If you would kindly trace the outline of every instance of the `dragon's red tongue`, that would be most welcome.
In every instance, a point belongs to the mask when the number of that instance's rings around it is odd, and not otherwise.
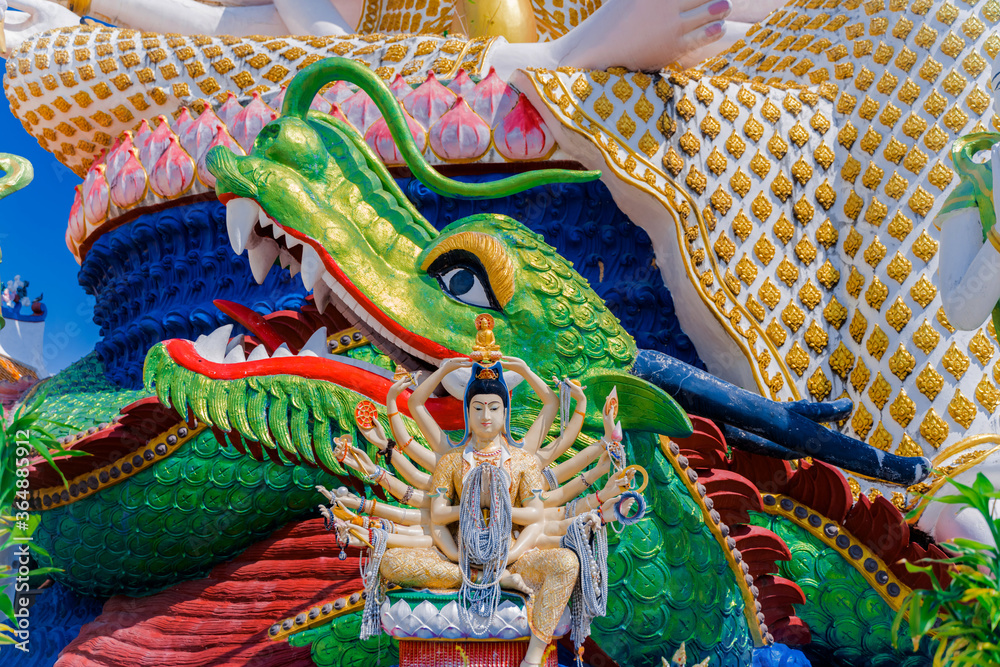
[[[217,308],[253,334],[265,347],[269,354],[273,354],[276,349],[286,342],[262,316],[241,304],[225,300],[217,299],[212,302]]]

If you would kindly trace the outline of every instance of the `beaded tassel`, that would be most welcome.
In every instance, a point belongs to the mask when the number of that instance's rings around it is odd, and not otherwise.
[[[367,561],[361,564],[361,574],[365,592],[365,604],[362,617],[360,632],[360,639],[364,640],[380,634],[382,630],[380,618],[380,612],[383,594],[380,573],[380,564],[386,549],[387,541],[386,533],[380,528],[370,528],[369,533],[369,540],[373,548]]]
[[[463,581],[459,594],[460,619],[474,637],[482,637],[487,632],[499,603],[501,593],[499,582],[507,563],[512,523],[512,502],[509,489],[509,477],[505,471],[483,462],[467,473],[460,504],[459,549]],[[491,499],[489,523],[483,517],[481,498],[484,474],[489,474]],[[478,581],[472,581],[472,565],[482,571]]]
[[[587,514],[583,514],[571,523],[566,535],[561,539],[561,546],[570,549],[576,554],[580,564],[580,572],[571,599],[571,630],[570,637],[577,651],[579,664],[583,643],[590,634],[591,620],[606,615],[608,590],[608,555],[607,532],[603,526],[595,530],[589,540],[584,526]]]

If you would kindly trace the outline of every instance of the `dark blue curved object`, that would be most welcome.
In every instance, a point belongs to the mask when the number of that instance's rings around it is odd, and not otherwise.
[[[226,299],[243,304],[262,314],[284,309],[297,309],[303,304],[306,293],[299,279],[292,281],[287,269],[274,266],[262,286],[254,282],[246,254],[236,256],[228,241],[225,207],[215,200],[184,205],[145,215],[98,238],[84,259],[79,274],[79,282],[87,292],[95,297],[94,320],[101,328],[102,339],[94,346],[110,380],[120,386],[134,388],[141,387],[142,364],[148,351],[155,343],[172,338],[193,339],[231,321],[212,304],[213,299]]]
[[[795,452],[800,457],[809,456],[856,473],[908,486],[925,479],[931,468],[930,461],[924,457],[903,457],[888,453],[825,427],[800,413],[801,405],[776,402],[726,382],[708,373],[658,351],[640,350],[632,373],[666,390],[687,412],[738,428],[767,440],[781,448]],[[835,403],[830,414],[839,414]]]
[[[776,643],[771,646],[755,649],[752,660],[752,667],[812,667],[812,664],[805,654],[797,650],[781,644]]]

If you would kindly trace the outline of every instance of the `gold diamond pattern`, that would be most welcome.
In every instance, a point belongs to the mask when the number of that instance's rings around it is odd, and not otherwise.
[[[825,330],[814,320],[807,329],[805,336],[806,344],[817,353],[823,352],[826,348],[829,342],[829,337]]]
[[[914,332],[912,338],[916,346],[926,354],[934,350],[940,341],[941,336],[933,326],[925,319],[918,329]]]
[[[969,346],[969,350],[979,361],[985,367],[994,355],[995,350],[992,341],[987,337],[982,329],[979,329],[970,341]]]
[[[932,407],[927,413],[921,423],[920,430],[920,434],[927,442],[936,448],[940,446],[948,437],[949,429],[947,424],[937,413]]]
[[[906,393],[905,389],[901,389],[896,398],[890,406],[890,414],[894,420],[901,426],[905,428],[912,420],[915,416],[916,412],[915,403]]]
[[[952,419],[965,428],[968,429],[976,417],[977,409],[975,405],[971,400],[964,396],[960,390],[956,389],[955,393],[948,407],[948,412]]]
[[[988,377],[984,374],[976,389],[975,396],[977,401],[991,414],[996,411],[997,407],[1000,406],[1000,390],[990,381]]]
[[[759,299],[772,310],[773,310],[779,302],[781,297],[781,290],[767,277],[758,292]]]
[[[904,328],[911,318],[912,314],[911,310],[905,303],[901,297],[897,297],[893,304],[886,312],[886,322],[895,329],[898,333]]]
[[[845,346],[843,342],[840,342],[834,352],[830,355],[829,364],[832,370],[842,379],[846,379],[848,375],[854,367],[855,357],[853,353]]]
[[[875,379],[868,391],[869,397],[879,410],[882,410],[887,402],[892,392],[892,388],[879,371]],[[858,387],[854,387],[859,391]]]
[[[893,443],[893,439],[890,433],[886,430],[881,421],[880,421],[869,439],[869,443],[874,447],[883,451],[889,451]]]
[[[868,411],[863,404],[859,404],[856,409],[851,421],[851,425],[856,435],[863,440],[871,430],[873,422],[872,416]]]
[[[803,310],[793,303],[789,303],[782,311],[781,318],[783,323],[795,334],[804,322],[805,315]]]
[[[791,370],[801,377],[804,373],[809,364],[809,354],[800,346],[798,342],[795,342],[785,357],[785,360]]]
[[[860,393],[866,386],[870,378],[870,372],[862,359],[859,359],[856,365],[850,375],[850,381],[856,392]]]
[[[920,279],[911,287],[910,294],[914,301],[919,304],[922,308],[926,308],[936,296],[937,292],[936,286],[928,279],[926,275],[922,275]]]
[[[915,360],[913,356],[905,347],[901,342],[896,351],[889,359],[889,370],[897,377],[901,380],[905,380],[912,372],[915,366]]]
[[[876,310],[880,310],[884,302],[888,295],[888,288],[880,280],[876,275],[869,285],[865,293],[865,297],[867,302],[870,307]]]
[[[766,388],[779,393],[782,380],[771,356],[780,344],[783,357],[800,360],[793,384],[813,395],[836,396],[830,383],[858,380],[849,396],[863,400],[868,415],[856,432],[887,452],[918,453],[914,423],[920,423],[921,444],[965,428],[945,405],[955,387],[944,396],[944,377],[960,379],[974,361],[982,365],[996,363],[995,344],[984,331],[959,334],[939,348],[948,328],[947,318],[920,311],[937,306],[937,232],[931,225],[932,212],[959,181],[945,151],[960,133],[987,130],[993,112],[983,109],[983,88],[976,80],[989,69],[985,57],[1000,46],[973,42],[959,24],[972,14],[987,22],[987,7],[963,7],[950,32],[934,21],[935,2],[925,24],[914,20],[910,39],[928,40],[932,51],[910,42],[911,50],[889,33],[907,31],[894,27],[903,12],[922,13],[932,4],[923,0],[875,0],[868,28],[838,23],[848,40],[841,63],[855,50],[852,78],[837,81],[835,69],[810,63],[795,76],[812,78],[810,89],[783,88],[778,78],[739,81],[731,76],[760,52],[779,55],[752,61],[762,75],[786,76],[795,59],[779,65],[784,50],[791,54],[826,41],[815,53],[820,56],[839,42],[822,34],[796,42],[788,32],[807,29],[795,17],[839,14],[832,3],[806,0],[789,9],[782,34],[759,28],[760,41],[705,65],[718,79],[696,73],[670,77],[674,96],[698,105],[670,143],[685,161],[677,176],[683,180],[694,164],[709,176],[704,197],[678,202],[692,258],[709,243],[717,251],[723,233],[733,245],[729,259],[716,252],[723,273],[702,263],[703,285],[753,286],[741,303],[732,304],[732,292],[707,294],[749,341]],[[975,389],[962,385],[961,391],[985,411],[1000,406],[1000,390],[986,372]],[[700,129],[712,114],[726,128],[715,144]],[[700,142],[692,155],[679,141],[686,131]],[[818,197],[825,170],[836,169],[823,190],[830,200]],[[773,343],[770,354],[752,341],[759,334]],[[928,400],[942,399],[936,409],[948,422],[930,415]],[[611,88],[615,75],[603,89],[616,105]],[[711,107],[697,91],[714,94]],[[947,54],[961,43],[966,46],[953,58]],[[843,114],[858,114],[855,128]],[[931,40],[924,26],[941,31]],[[1000,23],[1000,1],[992,4]],[[590,101],[601,96],[596,83]],[[727,207],[726,193],[738,199]],[[684,114],[673,110],[678,126]],[[811,207],[796,211],[799,200]]]
[[[969,358],[957,348],[956,343],[952,342],[942,359],[942,364],[945,370],[955,377],[959,381],[968,369],[970,364]]]
[[[828,397],[832,390],[832,384],[823,371],[818,367],[807,382],[807,387],[811,395],[818,401],[823,401]]]

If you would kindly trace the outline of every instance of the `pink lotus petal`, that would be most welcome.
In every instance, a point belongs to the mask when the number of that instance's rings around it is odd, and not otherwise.
[[[419,86],[403,99],[403,107],[419,122],[425,127],[430,127],[447,111],[453,106],[457,96],[450,90],[439,83],[433,72],[429,72],[425,82]]]
[[[389,86],[390,89],[393,93],[397,100],[401,101],[414,90],[399,73]]]
[[[215,137],[224,126],[222,122],[210,107],[206,107],[197,120],[190,124],[182,131],[177,133],[181,145],[188,154],[197,161],[204,156]]]
[[[504,117],[494,133],[494,142],[498,152],[504,157],[511,160],[530,160],[544,158],[550,153],[555,143],[554,138],[541,117],[525,96],[521,94],[514,109]]]
[[[151,172],[153,168],[169,144],[171,138],[176,138],[165,116],[158,116],[159,125],[150,135],[144,146],[140,148],[140,159],[147,172]]]
[[[478,83],[471,98],[470,105],[474,111],[494,128],[503,116],[498,114],[500,103],[508,88],[507,83],[496,74],[495,70],[491,68],[489,74]]]
[[[310,109],[318,111],[322,113],[329,113],[332,108],[332,103],[322,96],[317,94],[314,98],[310,105]]]
[[[462,97],[468,97],[475,92],[476,85],[463,68],[458,71],[457,76],[448,84],[447,88]]]
[[[230,133],[243,149],[249,153],[257,136],[262,128],[278,116],[272,108],[263,102],[259,94],[254,91],[251,101],[237,116],[229,128]]]
[[[75,197],[70,211],[67,232],[67,238],[72,238],[74,242],[79,243],[84,240],[86,232],[86,222],[83,208],[82,185],[75,186]]]
[[[151,139],[153,132],[146,119],[143,119],[140,124],[139,128],[135,135],[133,142],[135,148],[140,152],[140,157],[145,150],[146,150]]]
[[[326,91],[323,94],[323,98],[334,105],[338,105],[353,95],[355,91],[344,81],[338,81]]]
[[[83,200],[83,208],[88,236],[96,227],[107,219],[109,211],[109,187],[104,175],[107,167],[103,164],[99,164],[92,167],[88,172],[83,184],[82,196]]]
[[[226,101],[220,107],[216,113],[220,120],[229,128],[237,115],[243,109],[234,93],[228,91]]]
[[[463,97],[459,96],[454,107],[440,118],[429,130],[430,144],[432,149],[437,156],[446,160],[468,160],[480,157],[489,149],[491,138],[491,129],[487,123],[472,110]]]
[[[137,151],[133,148],[129,154],[129,158],[113,177],[110,194],[112,202],[120,208],[128,208],[140,202],[145,198],[147,190],[147,174],[140,161]]]
[[[210,146],[203,156],[197,160],[197,174],[200,181],[207,186],[214,188],[216,184],[216,178],[208,170],[206,164],[207,155],[210,150],[217,146],[221,146],[231,151],[238,156],[242,156],[246,154],[239,145],[225,129],[221,128]]]
[[[287,84],[283,84],[280,88],[278,93],[266,103],[279,114],[280,114],[287,88]]]
[[[174,132],[179,135],[187,129],[188,125],[194,122],[194,118],[192,117],[190,109],[187,107],[182,107],[179,114],[172,124]]]
[[[154,168],[150,173],[150,185],[157,194],[164,198],[174,198],[186,192],[194,182],[195,165],[191,157],[182,149],[176,136],[172,136],[168,146],[161,156]]]
[[[340,105],[343,112],[349,121],[359,132],[363,134],[381,117],[381,113],[373,101],[365,92],[359,91],[347,99]]]
[[[68,228],[65,234],[65,242],[67,247],[70,251],[73,256],[77,259],[78,263],[80,263],[80,259],[78,246],[77,242],[71,237],[71,232]]]
[[[369,129],[365,135],[365,140],[369,145],[387,165],[395,165],[406,164],[399,151],[395,141],[392,137],[385,119],[380,117]],[[410,131],[421,153],[425,151],[427,143],[426,133],[421,125],[404,110],[403,113]]]
[[[331,116],[340,120],[346,123],[350,124],[350,121],[348,120],[341,107],[338,103],[333,103],[330,113]]]
[[[115,143],[110,152],[106,161],[108,177],[113,180],[116,174],[128,160],[134,147],[132,135],[130,131],[126,131]]]

